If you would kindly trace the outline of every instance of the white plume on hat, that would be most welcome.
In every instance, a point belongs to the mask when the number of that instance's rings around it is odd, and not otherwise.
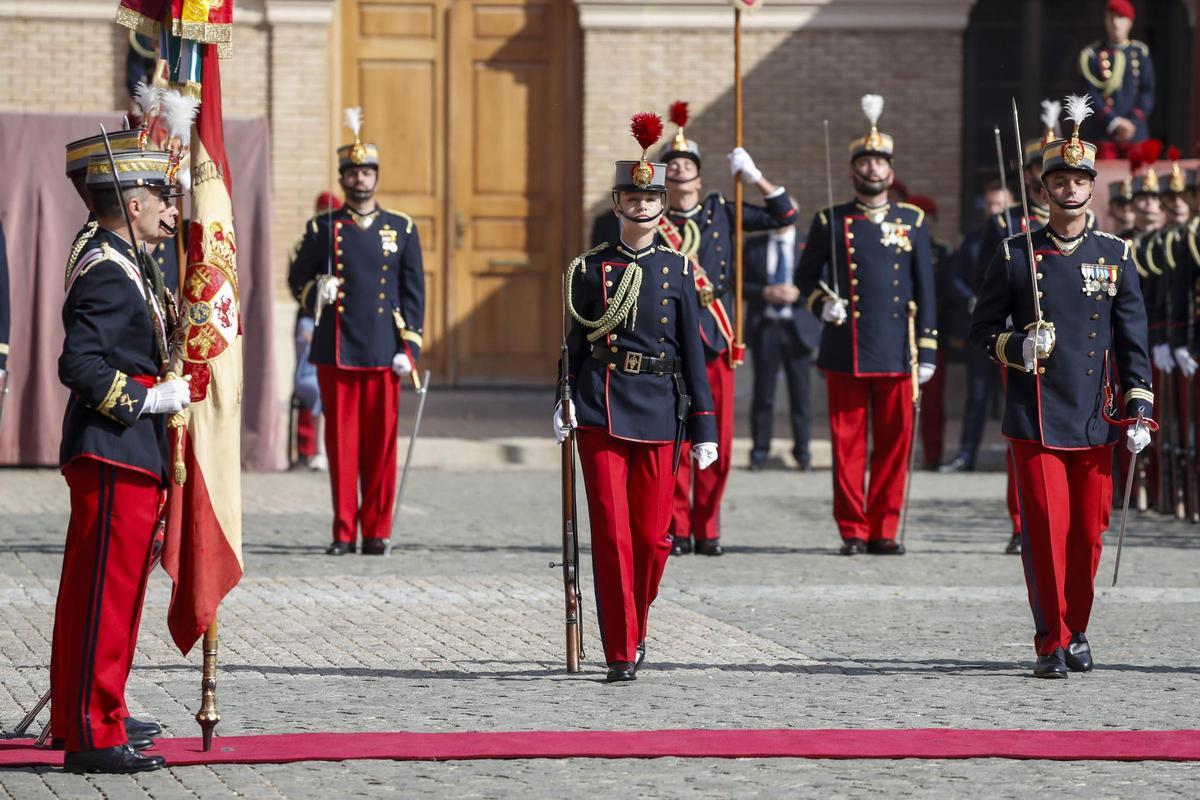
[[[159,88],[148,85],[145,81],[139,81],[136,85],[133,92],[133,99],[140,110],[144,120],[149,117],[161,99],[163,91]]]
[[[344,117],[346,126],[350,128],[357,140],[359,139],[363,120],[363,112],[360,106],[349,107],[344,110]]]
[[[1081,123],[1095,112],[1091,107],[1091,98],[1087,95],[1068,95],[1065,99],[1065,105],[1067,112],[1067,119],[1073,122],[1075,126],[1075,133],[1077,134]]]
[[[174,89],[163,93],[161,97],[162,114],[165,118],[168,134],[171,138],[177,138],[182,148],[187,148],[190,143],[193,122],[197,115],[200,104],[198,100],[187,96]]]
[[[1056,100],[1045,99],[1041,101],[1042,114],[1041,112],[1041,120],[1046,131],[1057,132],[1062,109],[1062,104]]]
[[[884,104],[884,98],[876,94],[867,94],[862,97],[861,102],[861,108],[873,127],[875,127],[882,112]]]

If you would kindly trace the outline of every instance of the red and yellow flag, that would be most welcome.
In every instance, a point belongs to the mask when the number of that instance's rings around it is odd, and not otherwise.
[[[181,485],[171,485],[167,534],[162,561],[174,584],[168,616],[169,629],[177,646],[186,655],[211,623],[223,598],[236,585],[243,573],[240,468],[240,413],[242,386],[242,346],[235,238],[232,219],[231,180],[223,139],[218,43],[199,44],[200,105],[191,142],[192,202],[187,237],[187,267],[181,288],[183,373],[191,379],[192,404],[188,410],[183,456],[187,476]]]

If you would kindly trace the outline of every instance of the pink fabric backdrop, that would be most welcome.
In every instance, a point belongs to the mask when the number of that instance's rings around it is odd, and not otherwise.
[[[61,317],[65,264],[74,233],[86,222],[86,210],[65,174],[64,144],[99,132],[100,123],[112,130],[122,126],[119,115],[88,115],[0,113],[0,215],[7,240],[12,317],[9,365],[11,386],[0,434],[0,465],[57,465],[63,412],[68,394],[56,376],[63,335]],[[273,376],[272,347],[270,161],[269,126],[266,118],[226,120],[226,145],[233,177],[233,200],[243,318],[244,376],[242,431],[242,463],[246,469],[283,469],[286,456],[280,437]]]

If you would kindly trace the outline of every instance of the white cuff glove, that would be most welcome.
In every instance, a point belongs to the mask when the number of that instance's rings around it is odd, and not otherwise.
[[[1154,366],[1159,370],[1163,372],[1170,373],[1175,369],[1176,363],[1169,344],[1161,343],[1153,347],[1151,353]]]
[[[561,401],[556,405],[552,420],[553,424],[554,433],[557,443],[561,445],[565,441],[571,430],[575,428],[577,424],[577,419],[573,399],[569,403],[571,422],[569,427],[564,425]]]
[[[821,313],[821,320],[838,325],[843,324],[847,318],[847,312],[844,303],[839,300],[828,299],[824,303]]]
[[[398,376],[403,377],[409,375],[413,369],[411,361],[406,353],[397,353],[393,359],[391,367],[394,373]]]
[[[931,364],[921,363],[918,366],[918,382],[921,386],[926,383],[934,376],[936,369],[935,365]]]
[[[756,184],[762,177],[762,171],[758,169],[748,152],[743,148],[737,146],[727,157],[730,164],[731,174],[736,176],[740,173],[743,182],[747,184]]]
[[[322,276],[318,281],[318,286],[317,288],[321,302],[325,305],[334,305],[338,299],[338,295],[340,283],[340,278],[333,276]]]
[[[695,460],[698,469],[703,470],[707,468],[717,460],[717,443],[705,442],[693,445],[691,449],[691,457]]]
[[[1186,377],[1190,378],[1197,372],[1198,363],[1192,356],[1186,347],[1179,347],[1174,350],[1174,358],[1180,370],[1184,373]]]
[[[1055,336],[1053,328],[1039,328],[1034,335],[1027,336],[1022,343],[1022,353],[1026,370],[1033,370],[1035,358],[1034,348],[1036,344],[1036,360],[1043,360],[1048,358],[1053,349],[1055,341]]]
[[[139,417],[151,414],[169,414],[178,412],[190,405],[190,390],[188,380],[181,378],[176,378],[171,380],[161,382],[149,388],[144,402],[139,412]]]
[[[1127,448],[1133,455],[1137,455],[1146,447],[1151,443],[1151,434],[1145,425],[1134,425],[1127,430]]]

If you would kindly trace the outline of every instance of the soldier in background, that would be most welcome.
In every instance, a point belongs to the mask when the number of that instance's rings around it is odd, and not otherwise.
[[[707,371],[717,417],[718,442],[721,455],[712,469],[694,475],[685,457],[678,472],[671,529],[673,538],[672,553],[678,555],[694,552],[704,555],[722,556],[720,509],[731,466],[734,410],[734,364],[741,362],[742,354],[734,351],[732,314],[734,310],[734,215],[739,211],[717,191],[703,195],[700,147],[686,136],[687,103],[677,102],[671,106],[671,120],[679,127],[675,138],[658,156],[667,166],[667,212],[659,219],[658,232],[667,245],[688,256],[700,306],[699,319],[706,357]],[[761,191],[766,207],[744,203],[740,212],[745,231],[767,231],[795,223],[796,211],[783,188],[767,180],[744,149],[737,148],[727,156],[732,174]]]
[[[289,286],[303,308],[315,316],[315,330],[309,360],[316,365],[325,421],[325,435],[334,508],[332,541],[326,552],[337,557],[355,551],[361,529],[363,555],[384,555],[390,537],[396,481],[397,437],[400,379],[413,371],[421,348],[424,311],[424,282],[421,248],[416,226],[407,214],[381,208],[375,199],[379,178],[379,152],[377,146],[360,141],[361,109],[349,109],[347,119],[356,141],[338,148],[339,181],[346,203],[337,212],[312,217],[289,273]]]
[[[1103,131],[1098,138],[1097,159],[1128,158],[1130,147],[1149,138],[1148,119],[1154,108],[1156,83],[1154,63],[1147,44],[1128,37],[1136,16],[1134,4],[1129,0],[1108,0],[1104,17],[1105,38],[1091,43],[1082,50],[1079,57],[1080,70]]]
[[[1109,184],[1109,197],[1107,212],[1111,221],[1109,227],[1113,231],[1122,231],[1134,227],[1134,213],[1132,203],[1132,178],[1128,177],[1120,181],[1114,181]]]
[[[925,213],[915,205],[888,202],[888,189],[893,180],[893,138],[876,130],[884,99],[868,94],[861,103],[872,127],[867,135],[850,144],[850,175],[856,199],[818,212],[813,218],[797,274],[797,285],[808,307],[824,321],[818,364],[826,376],[833,457],[834,515],[843,542],[841,554],[902,555],[905,546],[896,540],[912,442],[913,408],[911,345],[918,351],[918,378],[923,384],[935,375],[937,350],[936,293]],[[869,489],[865,495],[868,423],[872,439]],[[915,343],[909,335],[909,313],[914,314]]]

